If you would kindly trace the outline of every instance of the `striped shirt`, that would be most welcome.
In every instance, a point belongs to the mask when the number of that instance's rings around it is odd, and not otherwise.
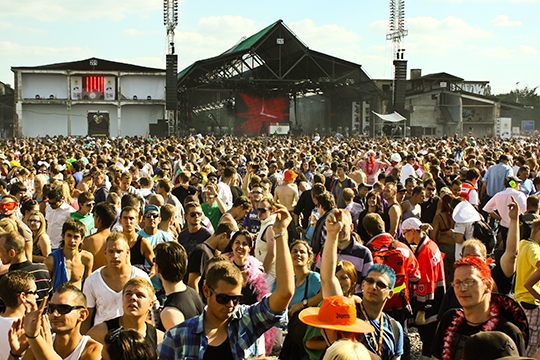
[[[268,294],[261,301],[250,306],[240,305],[234,310],[228,325],[228,339],[234,359],[247,359],[265,354],[264,333],[275,325],[284,331],[287,323],[287,311],[276,314],[270,310],[269,305]],[[208,347],[208,338],[204,330],[204,313],[180,324],[168,330],[162,343],[157,348],[159,360],[186,359],[203,359],[205,352]]]
[[[338,248],[337,260],[341,261],[345,260],[350,262],[356,267],[358,279],[356,287],[356,293],[361,293],[361,285],[363,280],[367,274],[368,270],[373,264],[373,259],[370,250],[355,239],[356,235],[351,234],[352,241],[347,248],[342,250]],[[322,257],[321,255],[317,262],[316,270],[320,272]]]
[[[17,270],[24,271],[34,275],[37,289],[38,298],[37,305],[41,304],[41,302],[46,296],[50,297],[52,289],[52,285],[50,275],[48,269],[46,265],[42,263],[33,263],[27,260],[27,261],[10,265],[9,272]],[[0,300],[0,311],[4,311],[5,307],[3,301]]]

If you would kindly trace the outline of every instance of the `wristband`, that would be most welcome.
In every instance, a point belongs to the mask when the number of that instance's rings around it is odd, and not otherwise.
[[[285,235],[285,232],[280,232],[282,233],[275,234],[272,240],[275,241],[277,238],[282,236]]]
[[[38,335],[34,336],[35,337],[30,336],[25,333],[25,336],[29,339],[37,339],[35,338],[39,337],[39,332]]]
[[[17,355],[12,352],[12,350],[10,350],[10,354],[13,358],[20,359],[22,358],[22,355]]]

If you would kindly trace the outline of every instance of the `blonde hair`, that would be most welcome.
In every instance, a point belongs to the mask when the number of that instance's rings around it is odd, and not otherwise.
[[[0,229],[2,233],[7,232],[18,231],[18,227],[16,222],[13,220],[9,218],[4,218],[0,220]]]
[[[370,360],[371,358],[367,349],[362,343],[355,342],[350,340],[338,340],[327,349],[323,360]]]

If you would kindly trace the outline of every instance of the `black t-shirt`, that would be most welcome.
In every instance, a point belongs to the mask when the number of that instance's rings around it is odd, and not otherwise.
[[[196,245],[188,259],[188,264],[186,276],[186,284],[190,273],[196,273],[201,274],[201,278],[199,282],[199,294],[203,294],[202,289],[205,277],[204,274],[208,260],[215,255],[215,250],[205,243]]]
[[[479,326],[471,326],[464,319],[454,334],[451,348],[453,351],[453,360],[458,360],[462,358],[465,342],[473,335],[481,331],[483,324]],[[438,327],[436,332],[431,351],[432,356],[438,359],[442,359],[444,343],[444,339],[447,335],[447,331],[457,313],[458,309],[451,309],[444,314]],[[494,330],[503,332],[513,339],[517,346],[520,356],[524,356],[525,352],[525,344],[522,334],[517,326],[500,316],[500,320]]]
[[[194,233],[190,233],[189,228],[187,228],[180,233],[178,237],[178,241],[185,249],[188,256],[189,257],[193,251],[196,245],[204,243],[212,234],[210,232],[205,226],[201,226],[201,229]]]
[[[183,206],[184,202],[184,201],[188,195],[195,195],[197,191],[197,188],[191,185],[188,185],[187,189],[183,186],[179,186],[173,189],[171,193],[178,198],[178,199]]]
[[[435,216],[436,214],[437,207],[440,199],[439,197],[434,195],[426,201],[424,201],[421,205],[421,221],[424,223],[432,224]]]
[[[204,305],[199,294],[195,290],[188,286],[185,291],[177,292],[169,294],[164,304],[164,308],[168,307],[172,307],[178,309],[184,316],[185,320],[192,318],[201,314],[204,310]],[[164,331],[166,330],[160,320],[158,323],[158,329]]]
[[[212,346],[208,345],[203,357],[203,360],[213,360],[217,359],[224,360],[234,360],[231,349],[229,337],[223,343],[217,346]]]
[[[303,229],[307,229],[309,222],[309,218],[313,209],[314,209],[315,205],[312,198],[311,194],[311,190],[307,190],[302,193],[296,205],[294,210],[294,214],[298,215],[303,214],[303,218],[301,224]]]

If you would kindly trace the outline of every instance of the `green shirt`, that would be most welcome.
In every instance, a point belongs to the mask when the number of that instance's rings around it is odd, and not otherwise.
[[[202,203],[201,207],[205,216],[210,220],[214,230],[217,229],[220,220],[223,214],[222,213],[219,208],[217,201],[216,204],[215,202],[211,208],[208,204],[209,203]]]
[[[93,235],[92,234],[92,228],[93,230],[95,226],[94,223],[94,217],[92,213],[88,213],[87,215],[83,216],[80,212],[76,211],[70,214],[70,218],[78,220],[81,221],[85,226],[86,227],[86,231],[85,236]]]

